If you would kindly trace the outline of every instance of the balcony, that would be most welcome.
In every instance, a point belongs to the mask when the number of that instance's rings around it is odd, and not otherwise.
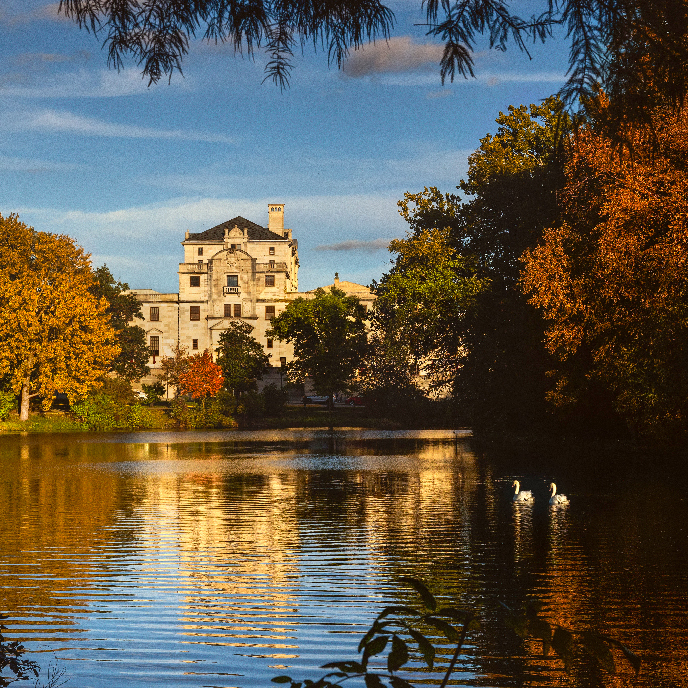
[[[237,287],[224,286],[223,289],[223,295],[233,294],[237,294],[236,295],[240,294],[240,289],[237,285]]]

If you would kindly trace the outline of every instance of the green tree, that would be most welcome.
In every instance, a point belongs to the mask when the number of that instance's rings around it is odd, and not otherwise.
[[[457,373],[463,350],[463,344],[460,325],[477,294],[484,286],[482,281],[476,277],[472,259],[459,256],[450,243],[450,229],[446,227],[421,227],[416,223],[414,233],[405,239],[392,241],[388,250],[397,254],[394,268],[371,286],[376,295],[373,317],[376,351],[370,362],[370,371],[388,377],[379,379],[378,384],[383,387],[411,380],[415,371],[422,366],[428,374],[435,389],[442,389],[452,384]],[[408,193],[406,200],[401,202],[402,214],[414,224],[414,219],[408,205],[412,197]],[[418,196],[412,198],[424,209],[430,209],[426,201]],[[438,198],[435,190],[428,192],[442,204],[444,199]]]
[[[565,150],[561,144],[561,130],[570,130],[570,120],[562,111],[562,103],[553,97],[538,105],[511,107],[497,118],[497,133],[481,138],[480,147],[469,158],[468,178],[460,183],[459,189],[469,196],[467,202],[454,209],[453,239],[460,254],[476,260],[477,275],[486,283],[463,322],[462,333],[465,353],[454,391],[457,403],[470,412],[470,422],[476,431],[532,431],[550,422],[545,396],[549,383],[547,372],[551,364],[543,343],[545,325],[539,312],[527,302],[520,280],[523,252],[537,245],[545,228],[557,221],[560,213],[557,196],[564,185]]]
[[[394,267],[377,286],[376,329],[384,333],[383,340],[408,349],[411,360],[423,360],[436,385],[451,386],[457,406],[476,432],[531,427],[546,420],[546,402],[548,355],[543,343],[544,324],[537,310],[527,302],[520,283],[523,251],[536,245],[544,229],[558,217],[557,192],[564,185],[561,129],[570,125],[561,102],[552,97],[540,105],[512,107],[497,118],[497,133],[483,138],[479,149],[469,157],[469,177],[458,186],[469,198],[464,203],[456,194],[443,194],[434,187],[405,197],[400,203],[401,213],[410,226],[410,239],[392,243],[391,248],[399,253]]]
[[[295,381],[303,381],[309,376],[316,392],[328,396],[331,404],[334,393],[346,389],[363,363],[367,349],[366,316],[365,308],[357,299],[333,287],[329,292],[319,288],[312,299],[297,298],[278,316],[272,320],[267,336],[293,343],[295,360],[288,364],[287,371],[290,378]]]
[[[126,293],[129,289],[128,284],[116,281],[107,266],[103,265],[95,270],[95,283],[89,291],[97,298],[105,298],[108,303],[107,311],[110,317],[110,322],[116,333],[117,344],[120,348],[120,353],[112,363],[111,371],[128,380],[139,380],[150,372],[148,367],[149,349],[146,340],[146,334],[144,329],[136,325],[128,324],[136,318],[143,319],[141,305],[137,298],[131,293]]]
[[[236,396],[242,393],[256,388],[256,380],[261,379],[265,369],[269,364],[269,357],[264,352],[262,347],[251,334],[254,328],[248,323],[243,321],[230,322],[228,329],[222,332],[219,339],[219,345],[216,351],[217,356],[216,361],[222,369],[225,381],[225,388],[229,390]]]
[[[105,299],[98,299],[89,292],[95,281],[87,255],[71,238],[37,231],[21,222],[15,214],[5,218],[0,216],[0,366],[0,378],[8,377],[13,393],[21,395],[20,420],[28,420],[30,397],[41,397],[44,409],[49,407],[56,391],[66,392],[71,400],[82,398],[95,386],[119,353],[114,331],[110,324]]]

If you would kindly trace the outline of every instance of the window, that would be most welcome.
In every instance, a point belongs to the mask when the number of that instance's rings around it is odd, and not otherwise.
[[[159,321],[159,307],[151,307],[150,310],[150,321]]]
[[[265,318],[266,320],[270,320],[271,318],[275,317],[275,306],[273,305],[271,306],[266,306],[265,309]]]
[[[200,276],[198,275],[191,275],[190,278],[189,286],[192,287],[200,287]]]
[[[289,233],[285,231],[283,234],[284,236],[284,238],[289,238]]]
[[[238,275],[228,275],[226,276],[227,282],[227,286],[230,287],[238,287]]]
[[[190,306],[190,320],[193,321],[200,321],[200,306]]]
[[[270,260],[269,263],[269,269],[275,269],[275,262],[274,260]]]
[[[198,350],[198,339],[192,339],[192,349],[194,350]]]
[[[203,268],[203,260],[199,260],[198,263],[198,268],[201,269]]]
[[[265,275],[265,286],[268,287],[274,287],[275,285],[275,276],[273,275]]]
[[[150,351],[150,355],[154,357],[159,355],[159,336],[150,336],[150,345],[149,347]]]
[[[269,255],[275,255],[275,247],[269,247]]]
[[[203,247],[199,247],[198,250],[198,256],[203,256]]]
[[[273,339],[269,338],[267,340],[266,348],[271,349],[273,348]]]
[[[232,317],[232,304],[224,304],[224,317]]]
[[[237,250],[238,246],[237,244],[231,244],[230,247],[230,249],[234,251]]]
[[[234,304],[234,317],[236,317],[240,318],[241,316],[241,304]]]

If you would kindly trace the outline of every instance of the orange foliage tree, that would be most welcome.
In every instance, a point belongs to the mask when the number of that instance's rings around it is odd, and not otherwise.
[[[688,125],[688,112],[676,113],[659,108],[652,114],[653,126],[633,128],[630,151],[620,151],[605,134],[590,126],[577,135],[566,172],[567,180],[563,196],[563,222],[546,230],[541,245],[525,254],[524,287],[548,320],[547,345],[558,361],[551,399],[562,408],[569,404],[608,405],[632,430],[654,436],[688,429]],[[607,105],[602,98],[599,105],[602,112]]]
[[[202,354],[198,354],[188,357],[186,367],[178,376],[180,393],[189,394],[195,399],[205,399],[216,394],[222,387],[224,379],[221,367],[213,362],[210,352],[207,348]]]
[[[0,216],[0,378],[20,399],[20,420],[28,420],[30,397],[41,397],[43,408],[49,409],[56,391],[65,392],[72,401],[84,397],[92,387],[96,388],[120,351],[107,311],[108,302],[91,294],[95,279],[88,256],[71,238],[37,231],[20,221],[16,215]]]

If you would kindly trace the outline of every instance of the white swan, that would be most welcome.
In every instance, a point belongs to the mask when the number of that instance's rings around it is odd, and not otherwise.
[[[551,492],[551,495],[549,500],[549,504],[552,505],[567,504],[569,501],[566,495],[556,493],[556,483],[550,483],[549,488]]]
[[[513,502],[533,502],[533,496],[531,491],[520,491],[520,484],[518,480],[514,480],[513,487],[515,488],[515,492],[512,499]]]

